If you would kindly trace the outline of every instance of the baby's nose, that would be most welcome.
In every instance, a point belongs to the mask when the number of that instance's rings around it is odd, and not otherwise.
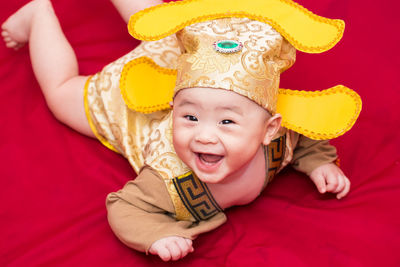
[[[196,135],[195,140],[198,142],[205,144],[216,144],[218,139],[214,131],[208,127],[201,127],[203,128],[199,129]]]

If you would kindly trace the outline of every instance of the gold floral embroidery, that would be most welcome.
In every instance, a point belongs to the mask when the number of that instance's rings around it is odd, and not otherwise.
[[[218,38],[211,38],[205,35],[201,35],[195,38],[197,38],[206,43],[206,45],[200,45],[196,53],[192,54],[188,54],[186,61],[191,63],[191,69],[194,71],[200,71],[201,73],[208,74],[216,71],[219,73],[223,73],[228,71],[232,65],[237,64],[239,60],[238,56],[234,54],[227,54],[215,53],[212,45]]]
[[[283,37],[269,25],[245,18],[224,18],[200,23],[189,26],[177,33],[178,40],[184,49],[184,53],[180,56],[177,70],[178,74],[176,82],[175,92],[187,87],[204,87],[219,88],[233,91],[249,98],[272,113],[275,113],[280,74],[281,70],[285,69],[294,62],[294,49],[288,49]],[[240,41],[243,45],[242,51],[230,54],[217,53],[213,47],[213,42],[224,39]],[[286,50],[281,50],[284,44]]]

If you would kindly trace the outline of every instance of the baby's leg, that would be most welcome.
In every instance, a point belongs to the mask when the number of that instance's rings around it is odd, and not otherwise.
[[[78,63],[74,52],[71,46],[65,37],[49,0],[33,0],[24,6],[6,20],[2,27],[2,35],[7,47],[18,49],[29,41],[29,49],[33,70],[45,97],[47,103],[50,109],[59,120],[81,133],[94,137],[86,118],[84,109],[83,98],[83,93],[84,87],[87,77],[78,75]]]
[[[129,21],[130,16],[139,11],[146,8],[159,4],[163,3],[163,1],[161,0],[111,0],[111,1],[114,5],[126,23]]]

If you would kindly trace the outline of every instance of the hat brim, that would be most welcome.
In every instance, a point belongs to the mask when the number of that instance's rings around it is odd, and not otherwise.
[[[204,21],[229,17],[245,17],[266,23],[270,25],[289,41],[296,49],[308,53],[320,53],[329,50],[342,38],[345,26],[342,20],[334,19],[330,19],[316,15],[298,4],[289,0],[255,0],[249,1],[227,0],[186,0],[181,1],[166,3],[143,10],[131,16],[128,26],[129,31],[132,36],[140,40],[151,41],[158,40],[175,33],[187,26]]]

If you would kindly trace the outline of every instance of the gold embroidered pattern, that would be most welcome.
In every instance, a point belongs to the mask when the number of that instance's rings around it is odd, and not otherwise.
[[[191,63],[191,69],[194,71],[199,71],[205,74],[213,72],[224,73],[228,71],[232,65],[237,64],[239,60],[238,56],[234,54],[226,54],[216,53],[212,46],[205,46],[203,45],[198,47],[197,53],[191,53],[187,55],[186,61]],[[218,41],[218,38],[211,38],[206,35],[195,36],[203,41],[205,41],[210,44]],[[189,48],[189,50],[196,50],[192,48]]]
[[[280,72],[290,66],[295,61],[295,50],[280,34],[267,24],[245,18],[225,18],[201,23],[188,26],[177,34],[177,38],[184,50],[182,55],[178,59],[178,66],[175,93],[182,89],[196,87],[205,87],[230,90],[249,98],[272,113],[275,113]],[[223,54],[216,52],[213,48],[214,42],[219,40],[233,40],[242,42],[244,46],[240,52],[229,54]]]
[[[212,196],[206,184],[202,182],[191,172],[190,172],[178,177],[173,179],[174,184],[179,195],[186,208],[197,221],[206,220],[210,218],[222,210],[216,202]]]
[[[85,105],[88,116],[88,120],[92,122],[92,127],[93,131],[101,142],[109,148],[120,153],[127,158],[137,173],[147,161],[160,167],[163,163],[154,160],[155,154],[153,149],[160,149],[159,153],[163,154],[171,151],[171,139],[167,133],[171,134],[170,130],[168,117],[169,111],[161,111],[148,114],[144,114],[133,111],[126,104],[121,94],[120,87],[120,75],[125,65],[129,62],[140,57],[146,56],[152,59],[159,68],[171,69],[176,68],[176,63],[180,50],[175,36],[171,36],[155,42],[143,42],[132,51],[114,62],[104,67],[102,71],[93,76],[88,82],[85,91]],[[174,174],[180,175],[187,170],[178,164],[174,170],[166,172],[164,177],[175,177]],[[153,131],[158,127],[159,133],[157,134]],[[144,90],[151,90],[151,88],[141,88]],[[150,148],[144,153],[145,147]],[[181,171],[176,170],[182,167]]]
[[[88,87],[92,78],[92,76],[90,76],[87,80],[85,84],[84,93],[84,105],[86,117],[88,120],[89,125],[96,138],[98,138],[100,142],[108,148],[112,150],[117,153],[119,152],[107,141],[107,139],[102,136],[98,131],[94,121],[93,120],[91,114],[90,116],[90,111],[89,104],[87,99],[88,93]]]

